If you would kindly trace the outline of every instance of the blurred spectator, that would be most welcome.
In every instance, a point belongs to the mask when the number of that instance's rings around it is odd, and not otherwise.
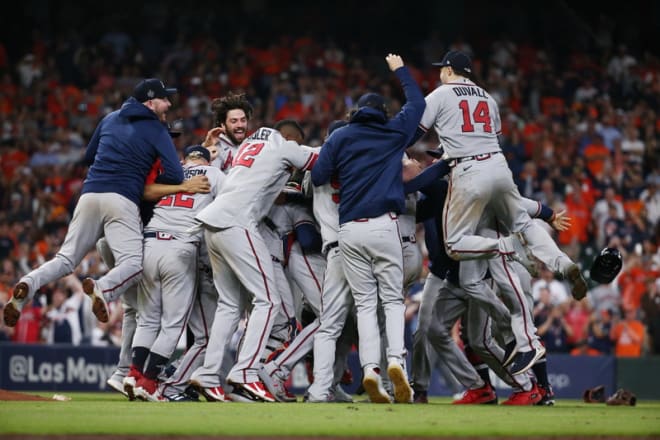
[[[80,324],[78,316],[78,311],[68,300],[67,295],[62,288],[56,286],[51,295],[51,303],[48,307],[45,313],[45,342],[50,343],[66,343],[76,345],[80,343],[81,337]]]
[[[556,306],[561,306],[568,302],[570,298],[567,287],[561,282],[555,279],[553,272],[548,269],[545,265],[541,265],[540,278],[532,283],[532,295],[535,303],[541,302],[541,294],[543,289],[547,289],[549,293],[549,300],[551,305]]]
[[[587,342],[590,348],[599,352],[599,353],[608,355],[612,353],[614,344],[610,337],[610,335],[612,328],[612,322],[614,314],[612,310],[603,310],[599,312],[594,312],[591,314],[587,332]]]
[[[552,352],[569,353],[569,348],[568,339],[571,334],[571,329],[564,319],[562,307],[558,306],[553,306],[550,299],[550,292],[545,286],[539,290],[539,300],[534,309],[534,323],[537,328],[537,332],[547,351]]]
[[[646,219],[650,226],[657,225],[660,220],[660,174],[651,174],[646,179],[646,187],[639,196],[639,200],[643,203]]]
[[[616,193],[614,188],[610,186],[605,189],[603,197],[596,202],[592,211],[592,218],[596,227],[597,235],[597,246],[602,248],[606,241],[607,232],[605,223],[610,219],[615,222],[624,218],[624,208],[622,203],[616,199]],[[612,229],[612,224],[607,226]]]
[[[649,279],[646,284],[646,291],[641,300],[641,309],[643,313],[643,323],[647,328],[650,339],[649,342],[649,346],[651,354],[660,354],[660,279],[653,280]]]
[[[621,298],[619,293],[615,288],[614,282],[609,284],[600,284],[588,291],[587,296],[589,307],[594,313],[599,313],[609,311],[619,310],[621,303]]]
[[[571,300],[569,304],[568,310],[563,313],[564,319],[570,330],[568,340],[569,345],[574,346],[583,341],[587,341],[588,326],[590,319],[590,313],[587,307],[587,303],[584,301]]]
[[[589,346],[588,341],[583,339],[584,340],[580,340],[570,352],[571,356],[598,356],[603,354],[595,349]]]
[[[624,310],[624,319],[620,321],[616,320],[612,328],[610,336],[615,344],[615,355],[618,357],[640,357],[644,348],[646,331],[644,324],[637,319],[637,310],[633,308],[629,308]]]
[[[14,342],[23,343],[38,343],[43,342],[41,335],[42,321],[42,312],[43,308],[41,303],[42,297],[36,295],[32,302],[27,303],[23,308],[21,312],[21,318],[14,328],[12,339]]]
[[[4,320],[0,319],[0,343],[11,340],[12,332],[13,334],[13,329],[8,327],[4,325]],[[2,314],[4,310],[4,306],[9,299],[9,295],[7,291],[0,289],[0,314]]]

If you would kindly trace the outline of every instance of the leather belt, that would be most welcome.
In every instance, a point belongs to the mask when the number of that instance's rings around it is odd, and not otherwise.
[[[416,238],[413,234],[413,236],[410,236],[402,237],[402,242],[416,243]]]
[[[486,160],[490,158],[495,155],[500,154],[500,151],[493,152],[487,153],[471,156],[462,157],[449,160],[449,167],[453,167],[460,163],[474,160],[481,161]]]
[[[325,246],[323,255],[325,256],[333,249],[338,247],[339,246],[338,241],[334,241],[329,243]]]
[[[172,234],[158,231],[154,231],[156,232],[145,232],[144,234],[144,238],[155,238],[159,240],[176,240],[176,238]]]

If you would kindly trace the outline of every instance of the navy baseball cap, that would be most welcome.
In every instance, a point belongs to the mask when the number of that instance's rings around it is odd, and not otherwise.
[[[449,66],[456,70],[465,72],[470,73],[472,72],[472,62],[470,57],[466,54],[462,52],[453,50],[446,53],[441,62],[432,63],[432,65],[442,67]]]
[[[193,145],[185,148],[184,151],[184,159],[190,156],[196,157],[202,156],[207,162],[211,163],[211,158],[210,153],[208,149],[200,145]]]
[[[152,99],[158,98],[163,99],[177,93],[177,88],[166,88],[163,82],[156,78],[149,78],[141,81],[135,86],[132,96],[140,102],[145,102]]]
[[[383,112],[383,113],[387,113],[387,111],[384,97],[377,93],[366,93],[359,98],[357,102],[357,108],[370,107]]]

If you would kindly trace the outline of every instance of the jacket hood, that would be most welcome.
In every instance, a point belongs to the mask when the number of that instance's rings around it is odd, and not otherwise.
[[[376,122],[381,124],[385,124],[388,120],[387,116],[381,111],[367,106],[361,108],[350,118],[350,122],[364,122],[362,123],[371,122]]]
[[[143,104],[139,102],[134,98],[130,97],[123,103],[119,113],[120,116],[125,117],[131,119],[158,119],[156,114]]]

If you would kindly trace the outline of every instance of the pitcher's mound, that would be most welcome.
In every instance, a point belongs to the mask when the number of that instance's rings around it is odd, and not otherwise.
[[[10,391],[2,389],[0,389],[0,401],[52,401],[52,399],[36,395],[32,395],[23,393]]]

